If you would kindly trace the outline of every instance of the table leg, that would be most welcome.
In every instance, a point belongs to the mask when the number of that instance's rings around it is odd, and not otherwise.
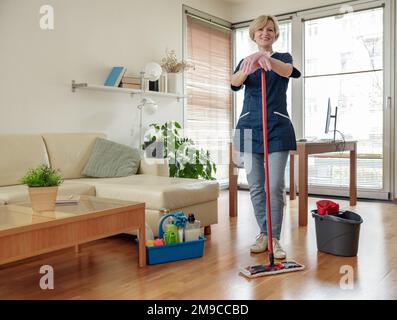
[[[294,171],[294,165],[295,167],[294,160],[294,155],[292,154],[290,154],[290,193],[290,200],[295,200],[296,198],[295,188]]]
[[[145,209],[141,214],[138,232],[139,236],[139,266],[142,267],[146,266],[146,244],[145,246],[146,238],[145,218]]]
[[[233,149],[232,144],[230,144],[229,153],[229,216],[232,217],[237,217],[237,200],[238,202],[237,195],[238,192],[237,187],[238,178],[237,173],[237,168],[234,163],[233,158]]]
[[[353,150],[350,151],[350,206],[356,206],[357,202],[357,189],[356,180],[357,160],[357,154],[356,145]]]
[[[307,226],[308,214],[308,156],[303,147],[303,152],[299,152],[299,226]]]

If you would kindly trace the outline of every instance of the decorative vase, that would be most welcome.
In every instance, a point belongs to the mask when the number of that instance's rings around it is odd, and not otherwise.
[[[167,85],[168,93],[181,94],[182,92],[182,73],[168,73],[167,76]]]
[[[32,208],[34,212],[53,211],[55,210],[55,206],[58,188],[58,185],[53,187],[43,187],[29,188],[29,192]]]

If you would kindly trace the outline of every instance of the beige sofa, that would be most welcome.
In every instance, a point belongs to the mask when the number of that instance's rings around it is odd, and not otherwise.
[[[90,155],[97,137],[105,138],[104,134],[88,133],[51,133],[42,135],[12,134],[8,135],[4,134],[0,135],[0,150],[2,150],[0,158],[0,206],[22,201],[29,201],[27,187],[20,184],[20,179],[28,168],[32,168],[42,164],[48,164],[52,167],[60,170],[65,180],[59,189],[59,194],[66,195],[78,194],[133,201],[146,202],[146,222],[152,229],[156,236],[161,215],[160,210],[164,208],[174,211],[182,210],[186,213],[194,212],[203,227],[217,223],[217,199],[219,195],[219,186],[217,182],[191,179],[172,178],[168,177],[168,165],[161,160],[142,160],[137,174],[132,176],[117,178],[92,178],[82,177],[81,173]]]

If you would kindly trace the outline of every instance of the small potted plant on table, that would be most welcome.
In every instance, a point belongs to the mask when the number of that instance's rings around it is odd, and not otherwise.
[[[29,169],[25,176],[21,180],[21,182],[29,187],[29,194],[33,211],[35,212],[50,211],[54,211],[55,207],[56,199],[57,195],[58,187],[63,181],[62,177],[58,170],[53,169],[46,165],[42,165],[34,169]]]

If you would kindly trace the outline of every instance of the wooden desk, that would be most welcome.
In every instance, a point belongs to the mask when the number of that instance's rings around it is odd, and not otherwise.
[[[346,151],[350,151],[350,184],[349,188],[350,192],[350,205],[355,207],[357,200],[356,174],[357,152],[357,141],[335,142],[326,142],[319,141],[315,142],[297,142],[297,151],[290,151],[290,200],[294,200],[296,198],[295,193],[294,170],[294,156],[298,154],[299,160],[299,226],[307,226],[308,208],[308,156],[312,154],[328,153]]]
[[[357,201],[356,180],[357,146],[357,141],[335,142],[330,142],[319,141],[315,142],[297,142],[297,151],[290,151],[290,200],[294,200],[296,197],[295,193],[294,170],[295,155],[299,155],[299,226],[307,226],[308,208],[308,156],[313,154],[341,152],[342,147],[344,151],[350,151],[350,205],[355,206]],[[230,143],[229,186],[229,216],[233,217],[237,216],[237,168],[232,160],[233,160],[233,149]]]

